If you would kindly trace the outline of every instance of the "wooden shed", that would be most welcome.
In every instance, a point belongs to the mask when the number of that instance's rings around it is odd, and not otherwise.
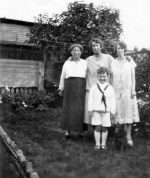
[[[38,49],[40,48],[36,48],[31,44],[26,43],[27,39],[27,32],[28,34],[30,29],[34,24],[34,23],[23,21],[16,20],[12,19],[0,18],[0,87],[2,88],[6,86],[10,87],[11,88],[22,88],[26,89],[28,88],[33,89],[31,88],[36,88],[39,90],[43,90],[44,88],[43,84],[44,82],[44,69],[43,52]]]

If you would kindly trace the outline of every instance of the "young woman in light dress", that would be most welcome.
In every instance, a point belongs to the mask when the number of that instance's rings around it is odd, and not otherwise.
[[[115,124],[124,124],[127,135],[126,134],[127,143],[129,146],[133,146],[133,141],[131,135],[132,127],[132,123],[135,122],[139,122],[139,117],[137,103],[136,99],[135,82],[135,69],[136,65],[133,59],[129,62],[125,56],[126,46],[127,45],[123,42],[119,42],[116,47],[118,57],[111,64],[111,83],[114,88],[116,96],[116,109]]]
[[[91,120],[88,114],[88,104],[89,92],[92,86],[98,82],[97,74],[97,70],[101,67],[106,67],[109,71],[110,69],[111,63],[114,59],[113,57],[108,54],[105,54],[101,52],[103,45],[102,41],[98,38],[94,38],[90,41],[92,52],[93,50],[93,55],[88,57],[86,60],[87,62],[87,68],[86,85],[86,91],[85,102],[84,119],[84,123],[87,125],[91,124]],[[109,83],[109,79],[108,77],[108,81]]]

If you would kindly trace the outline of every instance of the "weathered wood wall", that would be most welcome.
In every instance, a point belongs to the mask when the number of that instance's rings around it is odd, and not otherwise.
[[[5,41],[16,42],[20,42],[24,43],[27,39],[27,33],[29,33],[29,31],[30,27],[16,24],[0,23],[0,41]]]
[[[8,19],[0,19],[0,45],[1,43],[0,50],[0,87],[2,88],[6,86],[10,87],[13,91],[13,86],[17,88],[38,88],[38,90],[43,90],[44,88],[44,67],[43,56],[42,52],[37,51],[33,51],[30,49],[26,50],[24,46],[31,46],[24,43],[27,39],[27,32],[28,34],[31,27],[34,24],[32,23]],[[12,47],[7,46],[7,44],[12,45],[10,44],[14,44],[17,46],[10,46]]]
[[[38,87],[39,90],[43,90],[44,74],[44,66],[43,62],[36,61],[20,60],[1,59],[0,60],[0,86],[2,87],[7,85],[9,87]]]

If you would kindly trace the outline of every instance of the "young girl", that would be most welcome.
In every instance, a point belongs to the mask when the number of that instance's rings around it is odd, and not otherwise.
[[[91,123],[94,127],[94,135],[96,144],[95,146],[95,150],[103,149],[107,149],[106,144],[107,139],[108,131],[107,127],[110,127],[111,125],[111,117],[112,119],[115,113],[116,103],[114,90],[112,86],[106,81],[108,81],[109,71],[108,69],[104,67],[100,67],[97,72],[98,80],[100,82],[98,82],[91,87],[89,95],[88,108],[89,113],[89,117],[91,117]]]

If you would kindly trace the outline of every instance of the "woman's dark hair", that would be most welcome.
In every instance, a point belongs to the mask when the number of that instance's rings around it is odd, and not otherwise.
[[[127,50],[127,46],[125,42],[123,41],[119,41],[116,45],[116,52],[117,50],[117,49],[118,44],[121,48],[122,50],[123,48],[125,53]]]
[[[70,53],[71,53],[72,50],[76,47],[78,47],[79,48],[81,52],[83,52],[83,48],[82,45],[78,44],[72,44],[69,49]]]
[[[106,73],[108,77],[109,73],[110,75],[110,70],[109,72],[108,68],[104,67],[100,67],[97,71],[97,74],[102,74]]]
[[[98,38],[93,38],[92,40],[91,38],[90,44],[90,48],[92,48],[92,42],[94,42],[100,44],[101,50],[103,47],[103,42]]]

